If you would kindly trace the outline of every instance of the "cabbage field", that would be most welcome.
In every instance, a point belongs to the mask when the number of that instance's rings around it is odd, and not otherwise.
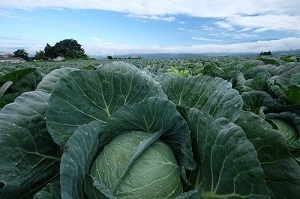
[[[206,57],[179,59],[99,60],[83,60],[56,62],[32,62],[16,64],[0,63],[0,199],[6,199],[55,199],[170,198],[183,199],[194,198],[213,199],[236,198],[259,199],[298,199],[300,191],[300,56],[296,55],[233,57]]]

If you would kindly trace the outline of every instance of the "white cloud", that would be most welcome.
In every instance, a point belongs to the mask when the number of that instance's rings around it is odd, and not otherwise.
[[[237,39],[247,38],[251,38],[258,37],[258,35],[254,34],[240,33],[236,33],[238,34],[233,34],[233,37]]]
[[[101,42],[102,40],[97,37],[91,37],[92,40],[96,42]]]
[[[52,1],[44,0],[0,0],[0,6],[5,12],[0,11],[0,17],[15,18],[21,18],[17,15],[4,8],[17,8],[30,10],[34,9],[45,8],[66,9],[64,8],[77,9],[92,9],[105,10],[125,13],[126,16],[136,18],[143,20],[162,20],[168,22],[173,22],[177,20],[177,15],[185,15],[198,18],[213,18],[217,20],[212,26],[205,24],[201,26],[202,29],[210,34],[218,37],[247,38],[253,38],[258,37],[258,34],[268,30],[281,31],[300,35],[300,14],[299,10],[300,4],[300,0],[290,0],[286,1],[278,0],[267,1],[257,0],[250,0],[246,1],[236,0],[227,1],[221,0],[201,0],[153,0],[149,1],[141,0],[112,0],[108,1],[92,0],[50,0]],[[97,37],[92,37],[93,43],[82,44],[88,54],[107,55],[117,52],[125,54],[132,53],[177,52],[187,53],[210,52],[252,52],[298,49],[300,45],[300,38],[293,37],[277,40],[250,42],[231,44],[215,44],[184,46],[176,46],[162,47],[157,45],[151,46],[132,46],[124,44],[118,44],[106,43]],[[32,53],[43,48],[45,44],[44,42],[40,45],[35,42],[29,42],[22,44],[11,43],[2,40],[0,50],[7,49],[17,49],[21,47],[27,48]],[[202,30],[191,30],[184,26],[177,29],[194,32]],[[194,37],[193,39],[205,41],[213,41],[203,37]],[[34,46],[31,50],[25,46]],[[178,24],[185,24],[181,21],[177,21]]]
[[[232,25],[228,23],[223,21],[221,21],[213,23],[219,27],[230,30],[233,30],[234,29],[233,25]]]
[[[221,40],[214,39],[210,39],[202,37],[192,37],[192,39],[200,41],[205,41],[216,42],[220,42]]]
[[[181,28],[177,28],[178,30],[192,32],[199,32],[199,30],[195,29],[189,29],[183,28],[179,27]]]
[[[277,40],[261,41],[245,42],[241,43],[221,44],[209,44],[186,46],[173,46],[163,47],[158,45],[146,46],[132,46],[124,44],[111,44],[102,43],[84,44],[83,47],[86,53],[90,55],[100,55],[104,56],[113,55],[125,55],[133,53],[133,54],[154,53],[238,53],[242,52],[255,53],[259,53],[262,51],[271,51],[292,50],[299,49],[300,43],[300,38],[290,37],[283,39]]]
[[[236,31],[239,32],[243,32],[250,31],[252,29],[250,28],[243,28],[243,29]]]
[[[259,36],[255,33],[246,33],[242,31],[241,33],[241,31],[229,32],[228,31],[218,32],[215,31],[214,33],[210,33],[211,36],[214,36],[220,38],[228,37],[236,39],[241,39],[254,38]]]
[[[142,15],[128,14],[127,16],[129,17],[141,19],[145,19],[158,20],[169,22],[172,22],[176,20],[177,19],[173,16],[166,16],[150,15]]]
[[[95,56],[100,55],[104,56],[113,55],[127,55],[132,53],[134,54],[169,53],[237,53],[242,52],[255,53],[259,53],[262,51],[271,51],[292,50],[299,49],[300,43],[300,38],[292,37],[281,39],[280,40],[258,41],[238,43],[224,44],[209,44],[186,46],[169,46],[165,47],[157,45],[145,46],[140,46],[124,44],[119,44],[100,42],[96,42],[81,44],[87,54],[91,56]],[[29,41],[21,43],[14,43],[10,41],[10,42],[5,43],[0,46],[0,52],[13,52],[18,49],[25,49],[30,55],[34,55],[36,51],[43,50],[45,46],[44,42],[40,44],[36,42],[29,43],[31,42]]]
[[[125,1],[121,0],[99,1],[93,0],[63,0],[65,1],[57,0],[34,0],[36,1],[28,0],[1,0],[0,7],[10,7],[26,9],[32,9],[45,7],[60,8],[83,9],[96,9],[130,13],[138,15],[154,15],[183,14],[187,14],[192,16],[205,17],[227,17],[239,14],[245,14],[249,15],[260,14],[269,14],[271,13],[275,15],[280,14],[285,14],[298,15],[299,13],[300,1],[296,0],[283,1],[279,0],[266,1],[256,0],[241,1],[239,0],[231,0],[230,2],[221,0],[202,0],[201,2],[197,0],[153,0],[149,1],[139,0],[129,0]]]
[[[209,26],[205,24],[201,26],[202,29],[206,31],[211,32],[215,30],[215,28],[211,26]]]
[[[244,28],[253,29],[259,29],[254,32],[260,32],[268,30],[287,31],[300,33],[300,14],[299,16],[279,15],[267,14],[269,15],[248,16],[236,16],[226,19],[227,23],[233,26],[239,26]]]
[[[129,16],[137,18],[145,19],[162,20],[170,22],[174,21],[177,14],[181,14],[195,17],[216,18],[221,20],[215,24],[224,28],[234,28],[238,26],[246,29],[250,28],[255,29],[259,28],[268,30],[289,31],[300,33],[300,15],[299,11],[300,5],[300,0],[290,0],[286,1],[278,0],[267,1],[257,0],[250,0],[246,1],[236,0],[231,0],[230,2],[221,0],[204,0],[200,1],[196,0],[153,0],[149,1],[139,0],[129,0],[125,1],[121,0],[99,1],[93,0],[63,0],[65,1],[57,0],[34,0],[0,0],[0,7],[7,8],[35,9],[42,8],[59,8],[82,9],[93,9],[106,10],[126,13]]]

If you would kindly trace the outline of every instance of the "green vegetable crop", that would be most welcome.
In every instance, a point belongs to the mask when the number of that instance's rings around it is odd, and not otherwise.
[[[57,69],[44,76],[34,91],[24,92],[0,111],[0,199],[31,198],[79,199],[132,198],[202,198],[207,199],[212,198],[283,199],[295,199],[299,197],[300,189],[300,144],[299,73],[295,73],[297,66],[288,66],[285,72],[273,71],[249,65],[249,69],[242,72],[217,65],[218,70],[214,67],[206,67],[199,76],[182,75],[169,72],[153,74],[128,63],[120,62],[112,62],[100,66],[94,70],[81,70],[70,68]],[[11,83],[1,87],[2,97]],[[204,74],[212,68],[212,76]]]

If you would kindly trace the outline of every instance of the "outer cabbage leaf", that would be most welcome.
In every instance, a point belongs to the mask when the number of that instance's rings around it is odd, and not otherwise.
[[[18,93],[6,94],[0,97],[0,110],[1,112],[1,108],[8,104],[13,102],[21,93],[22,92],[16,92]]]
[[[211,74],[224,75],[225,72],[222,70],[223,69],[219,67],[219,64],[210,64],[212,63],[208,64],[206,63],[204,66],[204,67],[201,71],[202,74]]]
[[[257,66],[252,68],[245,71],[243,71],[243,74],[246,79],[251,79],[255,78],[259,76],[271,76],[271,73],[269,69],[267,68],[271,65],[266,66],[266,65],[262,66]]]
[[[14,70],[14,71],[4,75],[0,77],[0,84],[3,84],[8,81],[17,82],[25,76],[31,73],[36,71],[38,69],[34,68],[25,68],[27,69]]]
[[[61,199],[61,195],[60,186],[59,180],[55,180],[53,181],[45,186],[45,187],[34,195],[33,199]]]
[[[88,173],[99,146],[99,136],[101,132],[102,128],[102,123],[98,121],[93,121],[88,124],[85,124],[79,127],[70,138],[66,144],[64,148],[64,152],[61,159],[61,165],[60,172],[61,172],[60,179],[62,199],[63,198],[75,199],[74,198],[82,199],[87,198],[83,189],[85,183],[85,179],[88,178],[86,173]],[[91,194],[95,194],[100,197],[104,197],[103,194],[97,192],[89,193]]]
[[[274,76],[270,79],[274,80],[277,83],[281,84],[284,88],[287,88],[290,84],[290,83],[292,76],[298,73],[299,73],[300,69],[300,66],[298,65],[291,68],[288,68],[282,73],[280,75]]]
[[[300,105],[300,85],[290,85],[286,88],[282,85],[278,83],[277,84],[279,87],[284,93],[288,99],[286,100],[293,104],[298,105]]]
[[[252,59],[248,59],[246,60],[241,62],[242,65],[248,70],[254,67],[260,66],[264,65],[262,66],[265,66],[265,63],[263,61],[259,60]]]
[[[263,171],[258,160],[256,151],[252,144],[248,141],[244,132],[240,127],[223,118],[220,118],[216,120],[208,114],[195,109],[190,109],[185,113],[191,132],[194,152],[198,165],[198,166],[190,175],[190,179],[192,183],[191,189],[199,189],[202,193],[202,198],[269,198],[268,190],[265,184]]]
[[[284,120],[280,119],[268,119],[269,121],[269,123],[273,124],[273,127],[281,132],[287,143],[287,144],[291,144],[297,137],[297,135],[296,131],[293,127],[293,126],[289,124],[289,123]]]
[[[67,67],[65,68],[57,69],[52,71],[44,77],[40,83],[37,86],[36,90],[38,91],[42,91],[47,93],[51,93],[54,85],[59,79],[65,75],[66,75],[73,71],[78,70],[73,68],[67,68]]]
[[[11,81],[9,81],[5,83],[0,87],[0,100],[1,98],[4,94],[5,94],[6,90],[14,83]]]
[[[268,64],[266,65],[261,65],[260,68],[263,68],[267,70],[271,75],[272,76],[280,75],[281,74],[288,70],[289,70],[290,67],[286,65],[288,64],[283,64],[279,66],[271,65],[272,64]]]
[[[85,192],[88,197],[88,198],[93,199],[97,198],[98,199],[108,199],[106,198],[112,199],[116,199],[108,188],[103,183],[99,182],[96,178],[92,176],[88,173],[86,173],[85,176],[84,182],[85,188]]]
[[[75,71],[62,78],[55,84],[50,100],[50,105],[47,117],[47,123],[48,129],[51,134],[54,141],[60,145],[63,146],[73,132],[81,125],[96,120],[106,123],[107,119],[116,111],[118,107],[127,104],[131,104],[139,102],[148,97],[153,96],[162,96],[164,94],[160,86],[154,79],[131,64],[119,63],[108,64],[102,67],[97,71]]]
[[[243,110],[251,111],[257,113],[257,115],[260,110],[264,110],[264,111],[272,109],[278,109],[283,106],[282,105],[270,96],[267,92],[263,91],[251,91],[247,92],[243,92],[241,95],[243,99],[244,103],[243,106]]]
[[[268,84],[268,76],[262,75],[264,76],[259,76],[252,79],[248,79],[243,85],[243,90],[244,92],[251,91],[264,91],[269,93],[270,92]]]
[[[285,140],[279,131],[272,129],[272,126],[262,119],[256,115],[250,112],[243,112],[235,123],[242,127],[246,134],[248,139],[254,146],[258,154],[258,158],[264,171],[265,181],[268,187],[270,194],[271,198],[278,199],[283,199],[298,198],[300,190],[300,168],[296,161],[292,158],[287,146]]]
[[[48,104],[49,94],[38,91],[24,93],[16,99],[14,103],[9,104],[4,107],[0,113],[0,198],[15,198],[32,197],[34,193],[54,178],[59,172],[59,148],[53,141],[46,128],[45,116],[48,109]]]
[[[208,113],[216,118],[224,117],[233,122],[239,115],[242,109],[243,101],[237,90],[232,89],[232,84],[220,78],[215,78],[207,76],[185,78],[177,76],[162,76],[161,79],[162,88],[168,96],[176,105],[185,107],[190,108],[196,108],[200,110]]]
[[[0,78],[0,83],[1,87],[7,82],[11,81],[12,82],[13,82],[7,89],[4,95],[2,97],[0,93],[0,108],[4,106],[9,103],[12,103],[15,99],[16,97],[20,95],[24,92],[35,90],[36,87],[41,80],[42,78],[42,74],[37,69],[33,68],[28,68],[26,69],[16,70],[1,77]]]
[[[280,64],[280,60],[276,59],[278,58],[272,57],[262,57],[262,56],[255,59],[263,61],[267,66],[267,64],[279,66]]]
[[[286,71],[278,76],[274,76],[270,79],[275,82],[275,84],[271,86],[272,91],[282,100],[286,103],[288,102],[296,105],[300,105],[300,85],[297,83],[300,82],[299,77],[299,72],[300,68],[299,65],[298,65],[291,67],[287,67]]]
[[[233,88],[239,91],[239,93],[243,92],[244,87],[243,86],[246,81],[246,80],[242,73],[241,72],[239,73],[234,77],[232,79]]]
[[[297,151],[291,155],[293,155],[293,157],[300,167],[300,150],[299,150]]]
[[[25,75],[20,79],[16,82],[15,81],[9,89],[11,89],[15,92],[22,92],[31,91],[35,90],[37,86],[42,79],[43,78],[42,73],[38,70],[36,68],[36,70],[30,73]]]
[[[296,85],[300,86],[300,72],[297,73],[292,75],[290,81],[290,85]]]
[[[175,199],[197,199],[201,198],[201,194],[200,190],[190,190],[192,191],[188,191],[181,194],[176,197]]]

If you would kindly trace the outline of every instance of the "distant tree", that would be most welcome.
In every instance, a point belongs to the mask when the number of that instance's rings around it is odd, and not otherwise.
[[[68,57],[69,55],[69,58],[82,58],[85,54],[84,55],[84,50],[81,46],[76,40],[72,39],[65,39],[61,41],[56,43],[55,46],[54,46],[60,56]]]
[[[58,53],[55,47],[50,45],[50,44],[47,43],[45,49],[44,47],[45,57],[47,59],[52,59],[58,57],[59,54]]]
[[[89,57],[85,54],[83,53],[85,52],[75,50],[73,49],[69,50],[65,53],[67,54],[64,56],[68,59],[73,59],[80,58],[84,59]]]
[[[107,56],[107,59],[113,59],[113,57],[111,56]]]
[[[35,60],[45,60],[46,59],[45,52],[46,51],[39,50],[41,51],[37,51],[34,57]]]
[[[15,57],[19,57],[22,58],[27,61],[29,60],[28,53],[29,52],[27,52],[23,49],[19,49],[17,50],[14,52],[13,52]]]
[[[47,44],[44,50],[46,58],[48,58],[52,59],[57,57],[60,56],[64,57],[68,59],[87,58],[89,57],[84,53],[84,50],[81,46],[76,40],[72,39],[65,39],[63,40],[58,42],[53,46],[47,43]]]

